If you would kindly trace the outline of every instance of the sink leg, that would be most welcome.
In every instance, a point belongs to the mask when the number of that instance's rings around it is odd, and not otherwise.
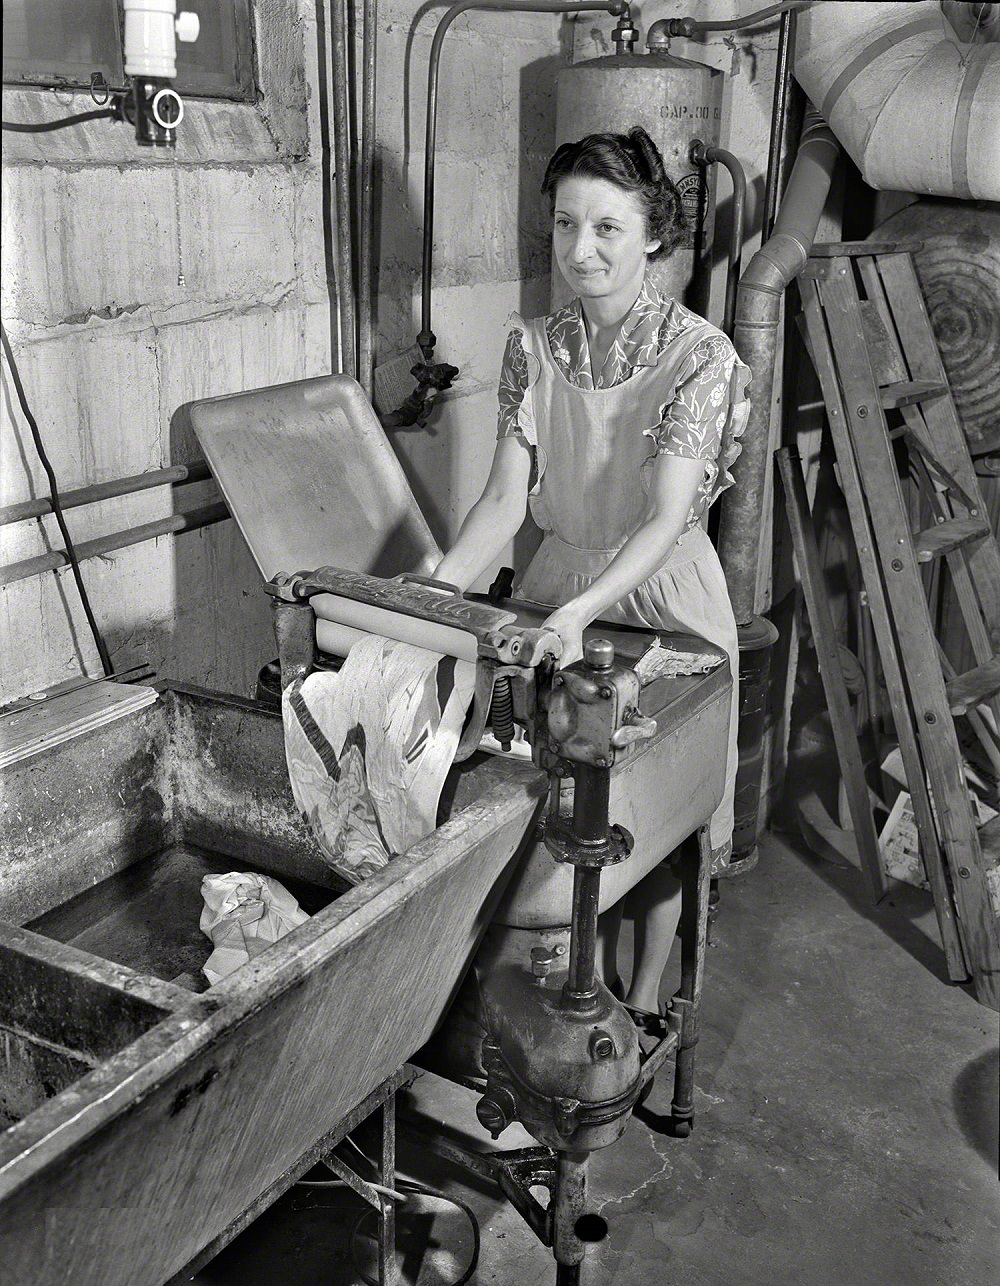
[[[396,1213],[394,1200],[382,1194],[378,1223],[378,1280],[381,1286],[399,1286],[400,1279],[395,1251]],[[395,1185],[395,1095],[391,1095],[381,1107],[382,1135],[380,1166],[380,1183],[392,1189]]]
[[[699,1037],[700,1007],[705,968],[710,884],[711,845],[708,826],[704,826],[697,831],[697,852],[685,844],[682,859],[682,904],[681,927],[682,952],[681,985],[674,1003],[681,1016],[681,1028],[677,1055],[670,1132],[676,1137],[687,1137],[692,1130],[694,1113],[693,1105],[695,1052]]]

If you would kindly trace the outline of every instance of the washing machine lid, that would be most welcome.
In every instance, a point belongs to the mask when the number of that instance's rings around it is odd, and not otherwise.
[[[328,375],[196,402],[190,405],[191,422],[209,466],[264,577],[328,565],[390,577],[405,571],[430,573],[442,555],[417,504],[398,459],[359,383],[346,376]]]

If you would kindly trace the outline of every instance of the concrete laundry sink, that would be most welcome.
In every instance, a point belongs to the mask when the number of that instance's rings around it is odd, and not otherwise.
[[[0,881],[0,1112],[0,1277],[11,1282],[111,1286],[168,1280],[222,1233],[277,1179],[426,1041],[448,1005],[496,905],[544,794],[545,778],[529,766],[481,757],[463,767],[449,795],[449,814],[430,837],[359,887],[345,890],[326,867],[295,808],[287,782],[280,717],[249,701],[167,684],[151,706],[22,761],[6,771],[0,846],[7,855]],[[240,971],[210,989],[198,972],[212,946],[198,929],[201,876],[230,868],[274,874],[295,894],[312,918]]]

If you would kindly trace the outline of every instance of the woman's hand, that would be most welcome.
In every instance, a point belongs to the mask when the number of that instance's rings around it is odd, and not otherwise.
[[[542,624],[542,628],[551,630],[560,637],[563,647],[558,668],[564,668],[583,657],[583,643],[582,636],[584,628],[590,623],[589,617],[571,601],[552,613]]]

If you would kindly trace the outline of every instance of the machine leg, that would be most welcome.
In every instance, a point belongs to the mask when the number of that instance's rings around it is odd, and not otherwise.
[[[682,906],[681,925],[682,959],[681,986],[674,1003],[681,1010],[681,1026],[676,1063],[673,1101],[671,1105],[671,1133],[676,1137],[687,1137],[692,1130],[694,1112],[693,1105],[695,1050],[699,1037],[700,1009],[706,954],[710,882],[711,848],[708,826],[697,831],[697,852],[686,844],[682,861]]]
[[[382,1194],[378,1223],[378,1280],[381,1286],[399,1286],[399,1275],[395,1251],[396,1213],[394,1201]],[[380,1183],[392,1189],[395,1185],[395,1094],[383,1104],[381,1111],[382,1125],[382,1139],[380,1163]]]
[[[577,1225],[585,1214],[589,1153],[557,1152],[556,1157],[556,1172],[554,1189],[551,1196],[553,1253],[557,1264],[557,1286],[575,1286],[579,1281],[580,1266],[585,1254],[585,1243],[578,1234]]]

